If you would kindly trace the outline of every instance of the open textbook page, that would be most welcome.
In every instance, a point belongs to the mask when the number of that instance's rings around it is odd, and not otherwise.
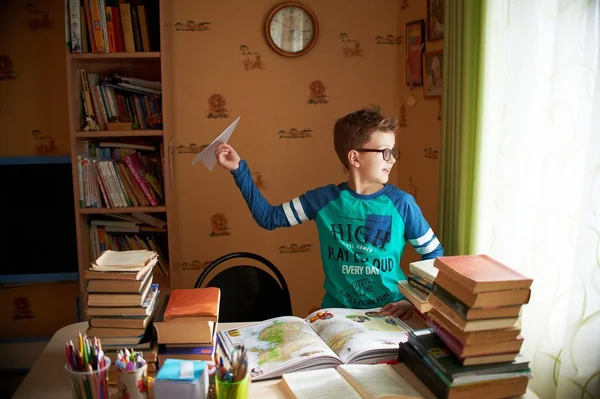
[[[397,360],[399,343],[407,341],[407,332],[412,328],[396,318],[390,317],[376,309],[366,310],[329,308],[314,312],[305,319],[289,316],[275,318],[236,329],[219,332],[219,340],[229,354],[235,344],[244,344],[248,352],[248,358],[252,380],[259,380],[279,377],[284,373],[295,371],[334,367],[344,363],[363,363],[367,364]]]
[[[369,399],[389,399],[393,398],[416,399],[425,397],[391,366],[387,364],[380,364],[376,365],[340,365],[335,369],[331,368],[283,374],[280,385],[287,396],[297,399],[346,398],[358,399],[362,398]]]

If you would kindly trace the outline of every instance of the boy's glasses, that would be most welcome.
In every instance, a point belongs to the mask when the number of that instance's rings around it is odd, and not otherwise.
[[[382,153],[383,158],[385,161],[389,161],[391,156],[395,157],[394,158],[394,159],[398,159],[399,155],[399,148],[395,148],[391,149],[387,148],[383,149],[370,149],[358,148],[360,149],[356,149],[356,151],[361,152],[378,152]]]

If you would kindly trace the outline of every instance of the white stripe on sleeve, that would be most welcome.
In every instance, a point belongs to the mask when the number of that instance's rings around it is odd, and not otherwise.
[[[300,222],[303,223],[309,220],[305,213],[300,200],[298,196],[292,200],[292,205],[296,211],[300,219]]]
[[[416,252],[421,255],[425,255],[430,253],[436,249],[440,243],[436,236],[427,246],[423,247],[419,247],[415,249]]]
[[[409,241],[413,247],[419,246],[424,244],[430,240],[434,235],[434,234],[431,228],[424,234],[424,235],[418,238],[414,239],[410,239]]]
[[[294,215],[289,202],[287,202],[282,204],[283,209],[287,219],[291,226],[298,224],[298,223]]]

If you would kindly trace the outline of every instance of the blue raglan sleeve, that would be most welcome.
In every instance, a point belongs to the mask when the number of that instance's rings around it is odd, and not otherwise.
[[[403,191],[396,188],[391,196],[405,224],[405,236],[407,241],[412,245],[416,252],[420,255],[422,260],[431,259],[444,255],[444,249],[423,215],[413,196]]]
[[[319,209],[325,204],[327,200],[333,196],[334,186],[323,187],[309,191],[302,195],[280,205],[274,206],[267,201],[256,186],[252,177],[246,161],[242,160],[238,168],[231,172],[238,187],[250,210],[253,217],[259,226],[265,229],[270,230],[280,227],[290,227],[314,219]]]

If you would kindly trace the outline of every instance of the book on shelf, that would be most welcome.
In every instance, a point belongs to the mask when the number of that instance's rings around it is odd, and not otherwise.
[[[473,293],[530,288],[533,280],[527,277],[485,254],[477,255],[444,256],[436,258],[434,264],[438,269],[440,274],[444,274],[469,291]]]
[[[451,380],[426,357],[422,356],[411,344],[407,343],[400,346],[399,356],[401,361],[422,381],[427,381],[427,386],[436,397],[450,399],[488,398],[496,399],[522,395],[526,392],[530,376],[526,371],[498,371],[494,374],[488,374],[484,371],[473,372],[463,377],[457,377]],[[493,365],[480,366],[487,368]],[[502,363],[503,366],[511,363]]]
[[[336,397],[348,399],[360,399],[425,398],[414,387],[389,364],[369,365],[340,365],[335,368],[330,368],[283,374],[280,384],[285,393],[290,397],[297,399],[327,397]]]
[[[119,76],[90,72],[85,69],[80,69],[79,76],[82,114],[81,127],[82,131],[93,130],[115,130],[115,125],[126,130],[151,129],[162,130],[162,90],[160,86],[156,86],[155,82],[139,79],[135,81],[127,81]],[[90,118],[96,124],[91,124]]]
[[[412,329],[411,324],[420,326],[424,324],[420,318],[415,317],[404,321],[388,316],[379,310],[326,308],[313,312],[305,319],[292,316],[279,317],[235,329],[218,332],[219,340],[223,346],[225,353],[231,353],[235,344],[245,344],[247,351],[252,381],[278,377],[285,373],[336,366],[343,364],[362,363],[367,364],[397,360],[399,343],[407,340],[407,332]]]
[[[142,154],[131,148],[99,147],[98,143],[86,141],[84,153],[77,156],[77,165],[79,185],[79,201],[81,207],[108,208],[115,208],[137,206],[159,206],[164,200],[162,176],[161,155],[155,152],[146,153]]]
[[[97,53],[142,52],[158,51],[157,26],[158,1],[144,1],[144,5],[137,1],[128,1],[90,0],[68,0],[67,36],[70,40],[70,49],[72,53],[81,53],[90,52]]]

